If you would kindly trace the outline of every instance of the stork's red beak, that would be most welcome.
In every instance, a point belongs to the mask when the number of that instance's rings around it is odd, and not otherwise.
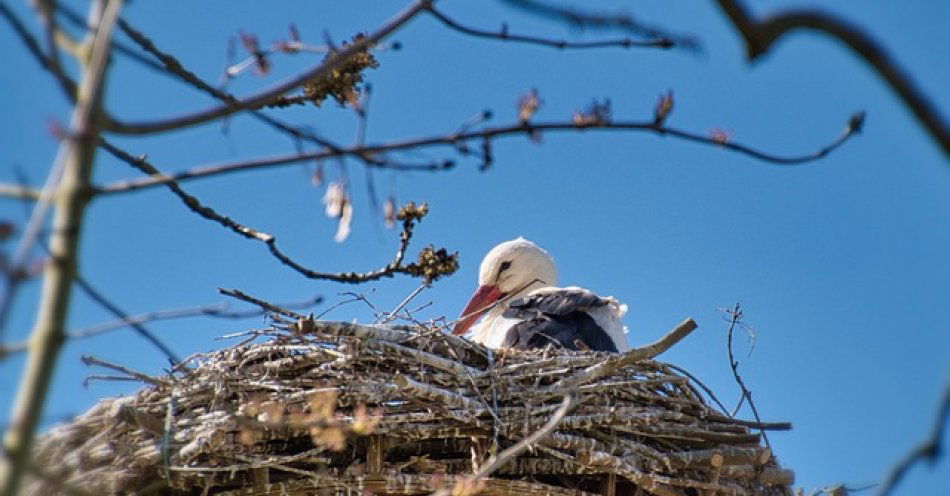
[[[491,304],[499,300],[503,295],[495,285],[483,285],[478,288],[462,311],[460,316],[463,317],[453,328],[453,335],[459,335],[463,334],[487,311]]]

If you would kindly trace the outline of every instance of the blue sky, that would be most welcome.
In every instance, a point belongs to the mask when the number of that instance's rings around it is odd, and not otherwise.
[[[677,101],[669,124],[702,133],[721,127],[737,141],[780,154],[812,151],[838,134],[854,110],[868,111],[864,133],[822,161],[786,169],[720,149],[637,133],[548,134],[539,145],[519,136],[496,142],[494,166],[483,174],[475,161],[462,159],[454,170],[438,174],[377,172],[372,176],[381,196],[429,202],[432,212],[417,229],[412,252],[431,242],[461,252],[461,271],[422,293],[417,302],[434,302],[418,318],[455,317],[474,289],[478,262],[494,244],[523,234],[555,256],[564,285],[580,285],[627,302],[631,344],[648,343],[690,315],[701,328],[663,357],[699,375],[729,405],[739,399],[725,356],[725,328],[719,309],[741,301],[758,340],[750,358],[739,340],[740,368],[764,419],[793,421],[795,430],[770,436],[776,453],[806,488],[841,482],[857,487],[874,482],[929,431],[940,390],[950,378],[950,175],[945,156],[875,74],[835,41],[805,32],[784,38],[764,60],[748,65],[740,39],[711,2],[599,2],[595,5],[630,9],[642,19],[700,37],[704,53],[648,50],[563,51],[468,38],[422,16],[395,36],[404,49],[379,53],[380,68],[366,74],[373,87],[368,132],[370,142],[446,133],[487,107],[499,125],[515,121],[517,96],[536,86],[544,101],[538,120],[566,119],[593,99],[611,98],[616,119],[649,119],[658,94],[671,88]],[[416,280],[398,278],[358,287],[310,281],[279,265],[260,244],[243,239],[190,213],[164,189],[98,199],[92,204],[83,235],[80,271],[129,313],[219,302],[216,287],[237,288],[276,302],[301,300],[318,292],[334,303],[341,291],[364,291],[377,306],[390,309],[418,285]],[[276,235],[285,251],[315,270],[368,270],[388,263],[397,240],[372,210],[361,164],[345,162],[356,211],[351,238],[333,244],[334,223],[322,214],[322,189],[311,187],[305,167],[288,166],[190,182],[184,188],[239,221]],[[226,40],[240,30],[256,33],[264,44],[284,36],[293,21],[307,42],[321,43],[326,32],[336,41],[376,27],[405,4],[395,1],[260,3],[208,1],[186,6],[134,1],[123,16],[198,74],[216,82],[224,64]],[[950,3],[934,1],[904,3],[838,1],[828,8],[864,27],[886,45],[945,114],[950,105],[950,36],[942,19],[950,19]],[[4,101],[0,180],[15,181],[14,166],[40,184],[56,151],[47,123],[68,121],[68,105],[24,50],[7,48],[0,86]],[[238,116],[224,135],[216,124],[146,139],[115,139],[116,143],[171,172],[202,164],[294,151],[292,142],[247,117]],[[46,410],[45,424],[82,411],[104,396],[131,392],[134,386],[99,382],[84,390],[81,354],[91,354],[156,374],[165,360],[130,330],[66,344]],[[111,68],[106,101],[110,111],[127,120],[158,118],[211,105],[209,98],[120,57]],[[444,1],[441,8],[467,25],[497,29],[504,20],[512,32],[584,40],[612,37],[612,33],[578,31],[488,2]],[[194,318],[151,325],[181,356],[224,346],[215,337],[261,324]],[[274,114],[347,144],[355,140],[354,113],[329,105],[322,109],[296,108]],[[276,58],[274,74],[265,78],[242,76],[230,89],[241,95],[314,64],[314,56]],[[917,468],[902,487],[901,494],[935,494],[950,481],[950,462],[932,469]],[[8,339],[24,338],[32,323],[39,284],[25,284],[8,329]],[[7,421],[22,357],[0,362],[0,423]],[[78,292],[68,320],[73,329],[111,318]],[[126,165],[100,154],[95,173],[97,183],[135,176]],[[332,312],[327,318],[369,320],[366,307],[351,303]],[[22,222],[23,205],[0,199],[0,218]],[[434,149],[401,158],[421,160],[451,157],[451,149]],[[760,1],[756,14],[801,3]],[[0,31],[2,46],[20,46],[6,25]],[[327,179],[341,178],[340,165],[326,163]],[[24,1],[11,3],[35,27]]]

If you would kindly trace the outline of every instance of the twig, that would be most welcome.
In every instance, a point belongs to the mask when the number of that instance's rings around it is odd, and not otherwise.
[[[76,284],[92,299],[118,318],[123,320],[128,321],[128,326],[132,327],[135,331],[161,351],[174,364],[178,364],[180,360],[177,355],[152,332],[139,322],[132,321],[129,315],[108,299],[91,285],[84,278],[77,274],[75,278]]]
[[[842,134],[815,152],[796,156],[780,156],[760,151],[748,146],[730,141],[725,142],[707,136],[657,124],[653,121],[618,121],[595,124],[579,124],[572,122],[519,123],[464,132],[370,145],[344,148],[338,151],[324,151],[273,156],[196,167],[180,172],[161,177],[152,177],[116,182],[97,188],[97,193],[106,194],[132,191],[174,181],[182,181],[247,170],[326,159],[333,157],[415,149],[434,146],[455,146],[462,142],[487,140],[502,137],[528,135],[547,131],[552,132],[644,131],[723,148],[749,156],[762,161],[778,165],[796,165],[817,160],[829,154],[860,131],[860,114],[854,114]],[[448,170],[443,166],[420,169],[434,172]]]
[[[670,34],[659,28],[648,26],[635,19],[631,15],[623,13],[606,13],[587,11],[552,5],[536,0],[503,0],[505,3],[539,16],[550,18],[567,23],[577,28],[615,29],[650,38],[665,40],[675,46],[680,46],[692,50],[698,50],[700,46],[699,41],[692,37]]]
[[[769,51],[775,42],[788,32],[800,29],[810,29],[824,33],[841,41],[872,66],[900,97],[946,154],[950,154],[950,125],[945,121],[932,101],[879,43],[855,25],[830,13],[803,9],[787,10],[759,20],[754,20],[741,0],[716,0],[720,7],[729,17],[746,42],[748,60],[754,61]]]
[[[419,294],[428,286],[423,283],[412,292],[390,312],[386,316],[382,321],[384,323],[388,322],[394,319],[398,312],[414,299]]]
[[[452,488],[446,487],[434,492],[431,496],[448,496],[454,494],[476,494],[480,483],[501,467],[519,455],[531,446],[552,432],[572,407],[576,399],[573,393],[565,395],[560,406],[543,426],[496,456],[493,456],[482,465],[476,473],[460,481]]]
[[[727,333],[727,350],[731,369],[734,377],[741,390],[742,395],[739,403],[731,416],[735,416],[742,404],[743,399],[747,400],[757,422],[762,423],[761,419],[752,398],[752,392],[747,388],[738,372],[738,363],[734,358],[732,347],[732,340],[734,328],[743,316],[742,310],[739,302],[737,302],[733,309],[729,310],[731,317]],[[760,427],[760,432],[764,440],[767,447],[771,449],[768,437],[764,429]]]
[[[324,78],[346,62],[351,57],[377,43],[403,26],[427,8],[434,0],[418,0],[398,14],[376,31],[334,53],[319,65],[308,70],[286,81],[260,91],[245,98],[229,103],[184,115],[156,121],[126,123],[117,121],[110,122],[109,131],[121,134],[149,134],[184,128],[224,117],[251,108],[256,108],[293,89],[298,87],[311,80]]]
[[[81,64],[83,70],[71,119],[69,138],[61,143],[52,175],[59,169],[63,172],[61,180],[48,183],[57,185],[57,202],[50,244],[51,262],[45,270],[44,283],[35,326],[31,333],[31,346],[11,416],[11,426],[6,433],[4,444],[9,456],[0,463],[0,496],[13,496],[18,493],[24,473],[28,467],[35,431],[64,338],[63,329],[70,300],[72,283],[76,273],[76,260],[84,213],[88,202],[89,186],[96,146],[100,105],[114,24],[123,0],[99,0],[90,5],[90,17],[96,29],[86,37],[83,45],[89,55]]]
[[[655,48],[670,48],[676,45],[668,38],[660,38],[653,40],[634,40],[628,37],[617,39],[583,42],[574,42],[563,40],[555,40],[531,36],[512,34],[508,32],[506,24],[497,32],[467,27],[450,18],[441,11],[430,5],[428,12],[443,24],[456,31],[476,37],[523,43],[551,47],[559,49],[591,49],[613,47],[630,48],[634,47]]]
[[[889,496],[914,464],[925,460],[932,465],[936,464],[943,454],[943,448],[941,444],[950,419],[950,383],[944,389],[942,397],[930,435],[895,465],[890,470],[878,492],[878,496]]]

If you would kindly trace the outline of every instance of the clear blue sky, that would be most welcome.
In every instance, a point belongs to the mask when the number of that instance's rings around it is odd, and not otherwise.
[[[765,420],[792,420],[795,430],[770,436],[777,454],[806,489],[842,481],[856,487],[874,482],[929,431],[940,389],[950,378],[950,173],[947,160],[876,74],[834,41],[807,32],[790,35],[754,67],[744,62],[742,43],[712,2],[625,2],[596,5],[623,5],[645,20],[700,37],[704,54],[649,50],[563,51],[473,39],[447,30],[432,19],[421,17],[395,36],[405,48],[377,54],[382,66],[367,75],[374,88],[369,124],[370,142],[446,133],[485,107],[494,110],[498,124],[514,121],[517,96],[536,86],[545,102],[538,119],[565,119],[595,98],[610,97],[616,118],[648,119],[658,94],[672,88],[677,103],[669,124],[703,133],[716,127],[730,131],[737,141],[778,153],[809,152],[838,134],[853,111],[869,113],[864,133],[822,162],[784,169],[723,150],[645,134],[592,132],[544,136],[542,146],[518,137],[496,142],[494,168],[481,174],[473,160],[440,174],[374,173],[379,195],[430,202],[432,213],[417,229],[412,252],[430,242],[462,252],[460,273],[423,292],[418,302],[434,302],[419,317],[456,316],[474,288],[478,261],[495,243],[522,235],[539,243],[557,258],[563,284],[581,285],[627,302],[631,344],[650,342],[689,315],[699,321],[700,329],[664,357],[696,373],[730,405],[739,398],[725,358],[725,325],[717,309],[741,301],[758,343],[749,359],[740,339],[741,371]],[[164,189],[97,200],[90,209],[81,248],[81,273],[130,313],[218,302],[215,287],[239,288],[272,301],[297,301],[318,292],[334,303],[340,291],[364,291],[380,307],[393,308],[418,282],[403,277],[357,288],[307,280],[280,265],[264,248],[193,215]],[[388,262],[397,241],[372,212],[361,164],[346,162],[356,208],[353,235],[342,245],[331,242],[335,225],[322,214],[322,190],[311,187],[304,167],[289,166],[188,183],[185,188],[225,214],[277,236],[286,252],[320,270],[368,270]],[[325,32],[337,40],[373,29],[408,2],[192,2],[187,6],[139,1],[126,8],[125,17],[202,77],[216,81],[224,64],[225,41],[240,30],[256,33],[264,44],[283,36],[294,21],[306,41],[321,43]],[[67,103],[4,25],[0,30],[5,70],[0,73],[2,156],[0,180],[13,182],[17,165],[37,184],[44,179],[56,147],[47,130],[49,121],[67,122]],[[949,2],[836,1],[829,8],[861,25],[883,42],[946,114],[950,106]],[[148,139],[115,141],[170,172],[199,164],[294,151],[290,141],[247,117],[237,117],[226,136],[216,124]],[[83,390],[82,377],[93,372],[78,361],[86,353],[156,374],[165,360],[131,331],[123,331],[65,346],[43,424],[83,411],[103,396],[131,392],[133,385],[95,383]],[[156,118],[207,106],[211,99],[120,57],[111,69],[106,106],[124,119]],[[496,29],[506,20],[512,32],[587,40],[614,36],[610,33],[580,32],[487,2],[443,1],[444,10],[470,25]],[[181,356],[225,346],[213,337],[260,324],[195,318],[151,325]],[[293,109],[276,114],[347,144],[353,141],[357,124],[351,111],[328,108]],[[950,483],[950,462],[912,471],[901,494],[938,494]],[[297,71],[316,60],[306,56],[277,58],[271,78],[243,77],[231,88],[240,95]],[[31,326],[39,285],[33,281],[21,292],[7,337],[24,338]],[[0,363],[0,423],[6,422],[22,362],[19,356]],[[110,319],[103,310],[78,292],[68,320],[72,329]],[[98,182],[137,176],[125,165],[100,154],[95,175]],[[368,320],[367,309],[355,304],[338,308],[327,318]],[[2,199],[0,218],[22,222],[23,205]],[[758,1],[756,13],[817,2]],[[452,155],[449,150],[432,150],[403,158],[436,159]],[[35,27],[25,1],[11,3]],[[338,178],[340,168],[328,162],[327,179]]]

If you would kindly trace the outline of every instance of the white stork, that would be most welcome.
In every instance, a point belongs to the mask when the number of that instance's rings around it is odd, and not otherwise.
[[[462,312],[460,319],[453,329],[453,334],[460,335],[472,328],[468,338],[492,348],[508,348],[527,349],[544,347],[549,343],[572,350],[585,349],[616,352],[630,349],[625,336],[625,329],[620,320],[628,308],[611,297],[601,297],[588,290],[577,287],[556,288],[557,274],[553,260],[543,249],[522,237],[496,245],[483,259],[479,271],[478,288]],[[483,315],[481,322],[472,326]]]

